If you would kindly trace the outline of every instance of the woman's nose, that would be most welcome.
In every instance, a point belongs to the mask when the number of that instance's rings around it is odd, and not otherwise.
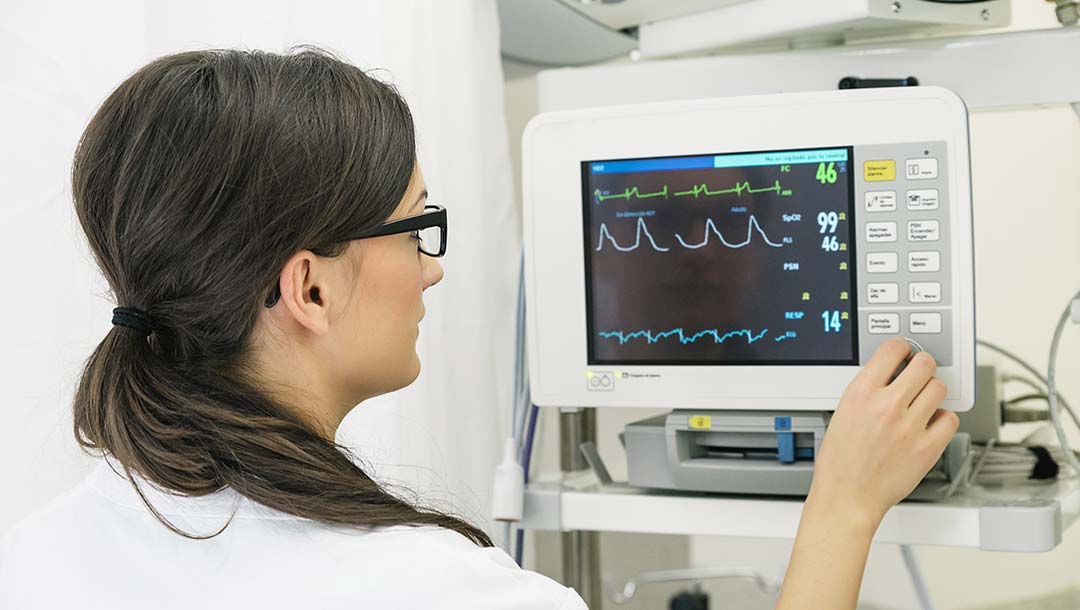
[[[422,274],[423,288],[426,289],[440,282],[444,275],[444,271],[437,259],[425,255],[421,255],[422,263]]]

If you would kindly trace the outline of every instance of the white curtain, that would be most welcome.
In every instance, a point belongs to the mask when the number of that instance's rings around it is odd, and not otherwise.
[[[425,294],[428,312],[420,332],[421,377],[406,390],[362,404],[344,421],[338,441],[356,448],[378,478],[418,492],[419,498],[487,526],[491,474],[508,426],[514,302],[519,245],[518,214],[512,202],[510,161],[503,110],[497,22],[493,0],[273,1],[150,1],[40,2],[25,0],[0,4],[0,242],[6,254],[0,318],[0,532],[81,478],[91,462],[80,456],[71,433],[70,400],[81,363],[108,330],[111,306],[105,285],[92,262],[72,211],[68,173],[76,140],[97,106],[123,78],[155,57],[175,51],[207,47],[256,48],[280,52],[295,44],[321,45],[362,68],[385,68],[378,76],[396,83],[409,102],[417,123],[420,161],[433,201],[450,209],[445,281]]]

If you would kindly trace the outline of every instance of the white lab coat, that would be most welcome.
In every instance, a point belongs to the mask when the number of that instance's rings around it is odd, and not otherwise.
[[[368,610],[396,608],[494,610],[579,610],[586,607],[577,593],[541,575],[519,569],[502,550],[478,547],[457,533],[437,528],[396,527],[367,533],[321,525],[250,502],[229,489],[201,498],[171,496],[143,482],[141,486],[151,503],[174,524],[188,533],[207,534],[220,530],[236,506],[236,516],[220,536],[205,540],[186,539],[168,530],[151,515],[127,481],[117,476],[104,459],[86,480],[7,533],[0,542],[0,606],[3,610],[56,609],[272,609]]]

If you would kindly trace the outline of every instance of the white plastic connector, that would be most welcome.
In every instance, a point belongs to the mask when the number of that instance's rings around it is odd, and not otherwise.
[[[522,519],[524,502],[524,468],[518,463],[517,454],[517,444],[513,438],[509,438],[505,441],[503,462],[496,467],[493,488],[493,518],[498,521],[517,522]]]
[[[1080,324],[1080,299],[1075,299],[1077,300],[1072,301],[1071,307],[1071,311],[1070,315],[1073,323]]]

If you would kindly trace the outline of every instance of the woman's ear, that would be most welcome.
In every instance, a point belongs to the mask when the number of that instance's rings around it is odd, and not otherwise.
[[[283,266],[279,279],[281,294],[280,304],[284,306],[285,311],[301,326],[318,335],[322,335],[329,331],[329,309],[323,297],[328,277],[324,262],[311,251],[303,250],[293,255]]]

